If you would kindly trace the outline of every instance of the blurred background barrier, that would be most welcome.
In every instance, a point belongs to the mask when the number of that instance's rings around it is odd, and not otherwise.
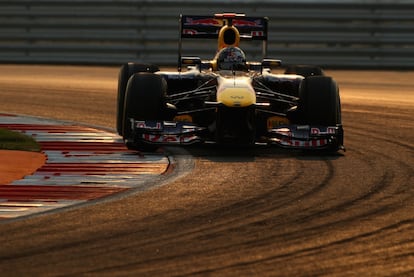
[[[248,0],[241,1],[217,0],[42,0],[0,0],[0,63],[108,64],[118,64],[129,61],[136,61],[164,65],[177,65],[179,14],[206,15],[223,12],[237,12],[252,16],[269,16],[269,32],[268,57],[282,59],[284,64],[313,64],[327,67],[354,68],[385,68],[414,69],[414,0],[350,0],[346,1],[322,0],[264,0],[260,1]],[[184,41],[183,55],[197,55],[204,59],[210,59],[215,55],[216,40],[188,40]],[[241,46],[245,51],[249,59],[261,60],[261,46],[248,42],[242,42]]]

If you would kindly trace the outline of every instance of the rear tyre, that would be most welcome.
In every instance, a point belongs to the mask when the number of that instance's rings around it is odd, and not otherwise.
[[[116,125],[118,134],[122,135],[123,125],[123,112],[125,97],[125,92],[129,78],[134,74],[140,72],[150,72],[152,73],[160,70],[157,66],[146,64],[133,63],[129,63],[123,64],[119,72],[118,79],[118,85],[117,108],[117,120]]]
[[[285,74],[295,74],[300,75],[305,77],[314,76],[324,76],[324,72],[323,71],[320,67],[316,66],[306,65],[290,65],[292,66],[288,66],[285,71]]]
[[[166,81],[159,75],[151,73],[138,73],[131,76],[127,84],[122,119],[123,124],[122,129],[123,140],[134,141],[132,131],[130,119],[143,120],[162,120],[165,115],[166,104],[165,99],[167,87],[166,85]],[[128,148],[135,148],[132,143],[127,143]]]
[[[298,110],[299,112],[300,124],[327,126],[340,126],[340,133],[338,136],[338,142],[335,148],[330,150],[336,150],[343,145],[343,135],[342,128],[340,99],[338,87],[336,83],[331,77],[321,76],[312,76],[304,79],[301,83],[299,90],[299,97],[300,97]]]

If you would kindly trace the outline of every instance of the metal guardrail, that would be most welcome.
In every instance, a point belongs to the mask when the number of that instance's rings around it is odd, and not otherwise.
[[[93,64],[118,64],[129,61],[138,61],[163,65],[175,65],[177,59],[178,39],[178,19],[180,14],[213,14],[219,12],[237,12],[252,16],[266,16],[270,17],[268,51],[269,57],[282,59],[285,64],[316,64],[328,67],[395,68],[414,68],[414,2],[397,0],[367,1],[293,1],[264,0],[259,2],[252,0],[239,1],[163,0],[59,0],[1,0],[0,5],[0,63],[70,63]],[[184,44],[183,53],[209,59],[214,55],[216,43],[212,41],[186,40]],[[248,58],[261,60],[261,46],[241,43],[241,47],[246,51]]]

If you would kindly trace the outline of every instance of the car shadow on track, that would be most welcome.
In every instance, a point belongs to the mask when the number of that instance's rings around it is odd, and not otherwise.
[[[318,151],[287,149],[265,145],[244,146],[236,145],[227,145],[205,144],[203,145],[194,145],[183,147],[181,147],[193,157],[206,159],[215,162],[252,162],[258,158],[279,159],[290,159],[294,158],[300,160],[335,160],[345,156],[342,151],[334,152]]]

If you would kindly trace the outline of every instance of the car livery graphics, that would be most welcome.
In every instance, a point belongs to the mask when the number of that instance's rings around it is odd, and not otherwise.
[[[266,58],[267,52],[268,18],[264,17],[248,17],[242,14],[224,13],[211,16],[187,15],[180,15],[180,33],[177,71],[160,71],[157,66],[134,63],[123,64],[119,75],[118,92],[117,128],[129,149],[152,148],[162,144],[176,144],[183,145],[207,142],[223,144],[235,144],[250,145],[258,143],[265,143],[287,148],[292,148],[337,151],[343,149],[343,132],[338,84],[330,77],[325,75],[319,67],[302,65],[288,67],[283,74],[272,72],[281,68],[281,60]],[[181,52],[183,39],[209,38],[217,40],[216,55],[210,60],[203,60],[199,57],[183,56]],[[263,42],[263,59],[259,61],[247,61],[245,53],[240,47],[240,42],[250,40],[259,40]]]

